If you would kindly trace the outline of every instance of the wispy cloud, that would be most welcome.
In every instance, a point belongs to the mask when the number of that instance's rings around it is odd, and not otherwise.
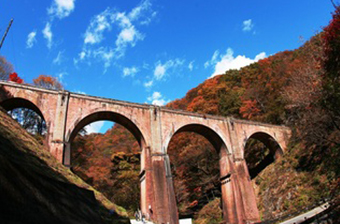
[[[93,51],[93,57],[98,59],[104,62],[104,74],[107,70],[111,65],[112,60],[114,56],[114,50],[108,47],[99,47]],[[90,57],[90,55],[86,55],[89,57]]]
[[[194,61],[192,61],[188,64],[188,68],[191,72],[192,71],[194,67],[193,63],[194,65]]]
[[[94,17],[91,21],[85,33],[84,38],[84,44],[96,44],[101,42],[104,38],[104,32],[108,30],[109,32],[111,29],[111,19],[110,19],[112,14],[109,9],[107,9],[102,12]]]
[[[71,92],[74,92],[80,94],[85,94],[86,96],[86,92],[78,90],[74,90]]]
[[[149,80],[151,81],[148,81],[144,83],[144,87],[149,88],[153,86],[153,80]]]
[[[68,75],[68,73],[66,72],[61,72],[57,74],[58,81],[61,83],[63,83],[64,76]]]
[[[210,60],[205,62],[204,67],[207,68],[211,65],[214,64],[216,64],[218,56],[219,56],[219,50],[216,50],[213,55],[211,59]]]
[[[48,8],[48,14],[52,17],[56,17],[60,19],[64,18],[70,15],[70,14],[75,8],[75,0],[54,0],[50,8]]]
[[[53,0],[50,7],[48,9],[47,7],[48,21],[45,26],[45,27],[42,31],[44,37],[47,41],[47,48],[51,48],[53,44],[53,33],[51,28],[53,23],[54,19],[57,18],[60,20],[65,18],[66,17],[67,17],[74,11],[75,7],[75,0]]]
[[[213,73],[210,77],[216,76],[216,75],[220,74],[224,74],[227,70],[234,69],[239,69],[243,67],[258,61],[266,57],[266,53],[262,52],[257,55],[256,55],[254,59],[248,58],[247,57],[243,55],[239,55],[235,57],[233,56],[234,52],[231,48],[228,48],[225,54],[220,54],[219,51],[215,51],[212,58],[204,64],[208,66],[206,66],[206,68],[210,66],[214,68],[214,72]]]
[[[144,0],[129,12],[122,12],[108,8],[92,18],[84,34],[83,47],[79,57],[75,59],[75,63],[78,63],[87,59],[91,60],[91,58],[95,57],[102,60],[104,63],[105,72],[111,64],[112,60],[120,58],[124,56],[128,47],[134,47],[138,41],[142,41],[146,36],[140,30],[140,26],[150,24],[144,21],[151,21],[156,14],[152,9],[152,6],[149,0]],[[114,43],[110,40],[115,39]]]
[[[162,106],[169,102],[169,100],[165,100],[165,99],[162,95],[161,93],[156,91],[157,92],[153,92],[153,94],[147,98],[148,102],[149,102],[154,105]]]
[[[137,41],[142,40],[144,39],[144,35],[137,30],[136,30],[134,26],[129,26],[131,27],[125,28],[120,32],[116,41],[116,43],[117,57],[121,57],[124,56],[127,46],[129,45],[132,47],[134,47],[135,46]]]
[[[99,133],[101,129],[104,125],[105,121],[96,121],[98,122],[94,122],[86,126],[85,125],[85,129],[87,133],[88,134],[95,133]]]
[[[159,60],[156,64],[154,71],[154,79],[158,81],[161,80],[163,80],[167,74],[168,70],[176,68],[183,65],[185,61],[178,58],[175,59],[166,61],[163,65]]]
[[[63,59],[63,51],[59,51],[56,57],[56,58],[53,59],[53,64],[55,64],[60,65]]]
[[[251,31],[253,29],[254,25],[252,22],[252,19],[247,20],[243,21],[243,28],[242,30],[246,32],[249,31]]]
[[[37,42],[36,37],[36,33],[37,35],[36,31],[33,31],[29,33],[27,37],[26,46],[26,48],[32,48],[35,43]]]
[[[158,82],[166,80],[167,77],[170,77],[175,73],[183,69],[185,61],[184,59],[174,58],[176,59],[170,59],[163,63],[161,61],[157,61],[154,66],[153,71],[153,73],[151,77],[149,76],[147,77],[147,81],[144,82],[144,87],[149,91],[151,87],[155,85],[157,81]],[[143,68],[148,70],[153,69],[148,65],[143,64]]]
[[[154,76],[156,80],[161,80],[165,75],[167,69],[165,64],[158,64],[155,69],[154,72]]]
[[[50,48],[52,47],[52,42],[53,34],[51,30],[51,24],[48,22],[47,22],[44,29],[42,31],[44,37],[47,41],[47,47]]]
[[[123,69],[123,77],[125,77],[129,76],[134,77],[135,75],[139,70],[137,67],[134,66],[130,68],[126,67]]]

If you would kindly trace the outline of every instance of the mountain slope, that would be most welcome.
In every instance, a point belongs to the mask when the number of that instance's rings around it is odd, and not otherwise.
[[[1,204],[0,215],[1,223],[92,223],[129,223],[128,219],[124,217],[126,213],[123,209],[113,204],[100,193],[96,191],[71,172],[71,171],[58,162],[29,134],[17,123],[4,112],[0,110],[0,198]],[[110,215],[110,210],[114,211],[114,215]]]

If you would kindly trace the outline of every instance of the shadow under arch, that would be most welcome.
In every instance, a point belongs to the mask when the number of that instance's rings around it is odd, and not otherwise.
[[[247,138],[244,150],[244,158],[249,160],[250,155],[247,150],[251,141],[251,139],[259,141],[269,150],[267,153],[263,152],[260,152],[264,157],[257,165],[253,167],[249,167],[249,174],[252,180],[254,178],[269,165],[279,158],[283,155],[283,149],[275,138],[269,134],[264,132],[256,132]]]
[[[0,106],[4,108],[6,111],[10,111],[17,108],[26,108],[32,110],[36,113],[45,121],[46,121],[41,111],[35,104],[30,101],[26,99],[20,98],[14,97],[16,98],[10,98],[0,102]]]
[[[201,124],[187,124],[178,129],[176,132],[171,135],[166,144],[166,150],[168,149],[170,141],[176,134],[186,132],[191,132],[196,133],[206,138],[213,146],[216,149],[217,153],[220,153],[220,151],[223,147],[226,151],[227,149],[227,148],[224,142],[218,133],[210,128]]]
[[[76,123],[69,131],[66,136],[66,146],[64,150],[63,160],[63,164],[66,166],[70,166],[71,164],[71,145],[74,139],[80,130],[87,125],[93,122],[106,120],[104,121],[111,121],[119,124],[123,126],[133,134],[142,150],[145,145],[145,140],[142,133],[135,123],[123,115],[115,112],[109,111],[101,111],[99,112],[95,112],[85,117],[81,120],[77,122]]]

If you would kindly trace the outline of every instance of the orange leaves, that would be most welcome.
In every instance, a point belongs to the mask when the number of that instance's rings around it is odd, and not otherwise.
[[[22,84],[23,82],[23,81],[18,75],[16,72],[14,72],[9,75],[9,80],[7,81],[17,82],[15,83]]]
[[[63,89],[62,84],[55,78],[51,76],[47,75],[39,75],[39,77],[33,80],[33,83],[37,86],[49,89],[58,90],[59,90]]]
[[[198,201],[196,200],[195,200],[189,204],[189,207],[194,207],[198,205]]]
[[[240,114],[241,114],[243,118],[250,119],[257,115],[258,115],[261,110],[257,108],[257,101],[255,100],[245,100],[247,101],[243,101],[243,104],[240,108]]]

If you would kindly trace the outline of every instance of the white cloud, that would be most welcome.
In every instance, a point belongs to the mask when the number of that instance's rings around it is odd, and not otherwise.
[[[62,57],[63,51],[59,51],[57,57],[53,59],[53,64],[55,64],[60,65],[63,59],[63,55]]]
[[[144,0],[129,12],[122,12],[108,8],[92,18],[85,32],[84,37],[83,47],[78,59],[74,59],[74,62],[77,63],[86,59],[90,60],[94,57],[100,55],[104,56],[103,48],[109,57],[102,57],[105,69],[111,65],[111,60],[118,59],[124,56],[128,47],[134,47],[137,43],[145,38],[145,34],[140,31],[140,25],[145,25],[147,20],[149,23],[156,14],[153,10],[152,11],[150,0]],[[114,42],[112,45],[112,40],[116,40]],[[98,46],[99,42],[102,46]],[[102,52],[99,54],[94,52]]]
[[[64,18],[70,15],[70,13],[74,10],[75,6],[75,0],[54,0],[51,7],[48,10],[48,14],[52,16],[53,17],[57,17],[60,19]]]
[[[193,70],[194,66],[193,67],[194,61],[192,61],[188,64],[188,68],[191,72]]]
[[[217,51],[216,50],[212,58],[208,63],[209,65],[214,67],[214,72],[210,77],[216,76],[216,75],[220,74],[224,74],[227,70],[234,69],[239,69],[243,67],[258,61],[266,57],[266,53],[262,52],[257,55],[256,55],[254,59],[247,58],[247,57],[243,55],[239,55],[235,57],[233,55],[234,51],[230,48],[229,47],[224,55],[220,54],[215,55]],[[218,60],[219,57],[219,62]]]
[[[126,67],[123,69],[123,77],[129,76],[134,77],[135,75],[139,70],[138,68],[133,66],[133,67],[130,68]]]
[[[145,18],[145,19],[140,22],[141,25],[146,25],[150,24],[154,17],[156,17],[157,13],[158,12],[153,12],[150,17]]]
[[[133,27],[135,26],[131,26],[129,27],[124,29],[120,32],[116,41],[116,49],[118,53],[119,51],[119,57],[124,56],[126,49],[127,45],[130,44],[133,48],[138,40],[142,40],[144,39],[144,35],[142,34]]]
[[[249,31],[251,31],[253,29],[254,25],[255,24],[253,24],[251,19],[243,21],[243,29],[242,30],[246,32]]]
[[[219,55],[219,50],[216,50],[213,55],[211,59],[209,61],[205,62],[204,67],[206,68],[213,64],[215,64],[217,62],[217,58]]]
[[[94,133],[99,133],[104,124],[105,121],[96,121],[98,122],[94,122],[86,126],[85,125],[85,129],[87,133],[87,134]]]
[[[154,72],[154,77],[157,79],[155,80],[159,80],[163,78],[166,72],[166,66],[161,64],[158,64],[155,69]]]
[[[256,62],[263,59],[267,57],[267,56],[265,52],[262,52],[257,55],[255,57],[254,61]]]
[[[184,64],[184,60],[183,60],[176,58],[176,59],[167,61],[163,64],[159,61],[156,66],[154,72],[154,78],[157,80],[162,80],[165,76],[166,75],[168,70],[171,69],[178,67]]]
[[[32,48],[34,44],[35,43],[37,42],[36,37],[36,31],[32,31],[32,32],[28,34],[26,44],[26,48]]]
[[[128,16],[131,20],[135,20],[142,16],[144,12],[150,9],[151,8],[151,4],[149,0],[144,0],[146,1],[142,1],[142,3],[138,6],[131,10],[131,11],[128,15]]]
[[[51,30],[51,24],[48,22],[47,22],[45,27],[42,32],[44,37],[47,41],[47,47],[50,48],[52,47],[52,42],[53,34]]]
[[[84,52],[83,50],[80,54],[79,52],[79,58],[82,60],[85,58],[86,54],[85,50]]]
[[[83,94],[86,95],[86,93],[82,91],[78,90],[77,90],[72,91],[79,94]]]
[[[161,106],[165,105],[165,104],[170,101],[166,101],[164,98],[164,96],[163,98],[160,92],[153,92],[153,94],[146,99],[150,102],[152,103],[150,104]]]
[[[77,0],[54,0],[51,5],[47,10],[47,14],[49,15],[49,20],[46,24],[45,28],[42,31],[44,38],[47,39],[47,47],[50,48],[52,47],[52,42],[53,34],[51,30],[51,27],[54,19],[57,18],[61,20],[62,19],[69,16],[71,13],[75,8],[75,1]]]
[[[144,83],[144,87],[149,88],[153,86],[153,80],[151,80],[149,81]]]
[[[91,20],[89,25],[85,33],[84,38],[84,44],[93,44],[100,43],[104,38],[103,33],[108,30],[109,32],[111,29],[111,25],[112,21],[110,19],[112,13],[111,13],[109,9],[104,10],[104,11],[97,15]]]
[[[111,65],[112,59],[114,56],[114,51],[110,48],[100,47],[93,52],[93,56],[94,58],[98,58],[104,62],[104,74],[107,70]]]

